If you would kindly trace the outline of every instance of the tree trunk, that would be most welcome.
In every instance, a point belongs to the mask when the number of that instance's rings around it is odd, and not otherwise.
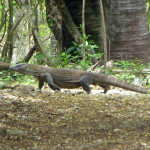
[[[74,41],[78,43],[79,45],[83,44],[82,37],[82,35],[77,28],[77,27],[72,18],[69,11],[68,10],[66,6],[66,5],[63,0],[57,0],[57,5],[60,12],[62,12],[62,18],[65,24],[65,25],[67,28],[70,34],[74,39]],[[85,59],[85,52],[82,48],[81,51],[83,59]]]
[[[36,46],[34,45],[29,51],[27,55],[25,56],[24,60],[25,62],[29,62],[29,61],[33,55],[36,50]]]
[[[5,10],[5,0],[3,0],[2,5],[1,3],[2,7],[1,14],[2,12],[1,16],[0,25],[0,33],[6,21],[6,17],[7,13]]]
[[[148,20],[144,0],[111,0],[110,4],[108,5],[106,9],[107,15],[107,32],[110,39],[110,47],[111,51],[110,53],[111,59],[116,60],[130,60],[138,58],[143,60],[144,63],[147,63],[149,61],[148,57],[150,57],[150,42],[149,37]]]
[[[110,53],[108,51],[108,56],[111,55],[110,59],[115,60],[129,60],[137,58],[142,59],[144,63],[149,62],[148,56],[150,58],[150,48],[149,50],[150,45],[148,25],[147,15],[144,0],[103,0],[105,6],[105,10],[104,14],[106,18],[107,40],[108,38],[107,45],[109,45]],[[85,20],[86,20],[85,24],[86,34],[91,36],[90,38],[96,43],[94,44],[100,45],[102,50],[103,48],[102,37],[102,33],[100,29],[101,24],[101,20],[99,9],[99,0],[87,0],[85,8]],[[82,0],[64,0],[67,8],[76,26],[79,27],[82,22]],[[63,22],[61,27],[62,31],[61,33],[62,39],[62,47],[66,49],[73,46],[72,41],[74,40],[71,35],[66,26],[66,22]],[[67,15],[64,12],[65,19],[68,19]],[[55,2],[59,3],[60,0]],[[51,0],[45,0],[49,2]],[[46,14],[49,15],[49,13]],[[56,22],[57,24],[57,19]]]
[[[7,38],[2,51],[2,58],[7,58],[8,61],[9,59],[9,63],[11,61],[13,52],[13,31],[12,33],[13,25],[13,0],[8,0],[9,8],[9,21],[8,25]]]
[[[9,0],[9,17],[10,17],[9,21],[10,27],[9,25],[10,28],[10,32],[13,28],[13,0]],[[9,38],[9,49],[8,56],[8,60],[11,61],[13,53],[13,31],[11,34],[11,38]]]
[[[55,27],[54,25],[52,28],[54,30],[54,29],[57,30],[57,28],[59,32],[60,28],[64,31],[61,32],[65,34],[61,34],[62,36],[61,40],[62,39],[65,43],[66,40],[65,35],[67,35],[67,34],[73,38],[71,39],[73,40],[69,42],[72,43],[72,41],[75,41],[79,44],[79,45],[83,43],[81,39],[82,39],[82,36],[73,20],[70,14],[70,13],[67,8],[66,5],[63,0],[58,0],[55,2],[56,8],[57,11],[55,11],[56,14],[51,15],[52,13],[51,14],[51,9],[55,9],[50,7],[54,6],[50,4],[52,2],[50,2],[47,0],[46,0],[47,10],[47,14],[48,20],[51,19],[52,19],[57,21],[60,15],[62,18],[62,22],[63,21],[61,24],[58,22],[56,22],[57,26],[56,26],[54,22]],[[54,32],[54,34],[56,38],[56,39],[59,43],[60,38],[60,35],[59,36],[59,37],[58,37],[56,32]],[[66,47],[65,44],[62,43],[62,45],[63,49],[68,48],[70,47]],[[84,51],[81,51],[83,57],[85,57],[84,55]],[[57,12],[58,12],[59,15],[57,15]],[[54,19],[53,17],[54,15]],[[52,1],[53,3],[53,0]]]
[[[102,30],[103,40],[103,45],[104,59],[104,70],[106,70],[107,56],[107,48],[106,33],[106,26],[105,22],[104,9],[102,0],[99,0],[100,9],[100,13],[101,19],[102,20],[101,23]]]
[[[82,35],[85,36],[86,36],[85,25],[85,0],[83,0],[82,7]],[[83,60],[85,60],[85,47],[84,38],[83,41],[83,46],[80,48],[82,49],[81,52],[82,50]]]
[[[63,45],[62,30],[63,26],[62,28],[62,15],[60,11],[59,11],[55,0],[45,0],[46,10],[47,20],[49,28],[51,29],[57,41],[56,49],[56,53],[58,57],[63,51]]]

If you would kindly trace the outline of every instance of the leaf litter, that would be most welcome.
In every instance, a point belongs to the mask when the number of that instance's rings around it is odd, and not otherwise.
[[[139,94],[124,94],[125,91],[116,92],[111,92],[107,94],[100,93],[88,95],[80,90],[78,93],[71,90],[65,90],[60,93],[50,91],[46,88],[41,92],[36,92],[33,86],[17,86],[12,88],[4,89],[0,91],[0,149],[3,150],[15,149],[24,150],[28,149],[39,150],[64,150],[89,150],[106,149],[110,150],[125,149],[150,149],[150,99],[149,95]]]

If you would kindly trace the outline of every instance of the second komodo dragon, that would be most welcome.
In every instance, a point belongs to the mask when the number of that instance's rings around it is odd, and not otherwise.
[[[98,85],[104,88],[104,93],[106,93],[108,88],[110,85],[113,86],[122,88],[128,90],[146,94],[150,93],[150,89],[134,85],[127,82],[119,79],[113,76],[91,72],[76,70],[58,69],[50,67],[47,67],[39,65],[24,63],[22,64],[17,64],[10,68],[12,70],[21,73],[34,76],[38,78],[39,82],[39,90],[40,88],[40,91],[44,84],[44,82],[47,82],[49,86],[52,90],[56,90],[60,91],[60,88],[69,88],[67,89],[77,88],[82,86],[82,87],[88,94],[92,92],[91,91],[90,85]]]

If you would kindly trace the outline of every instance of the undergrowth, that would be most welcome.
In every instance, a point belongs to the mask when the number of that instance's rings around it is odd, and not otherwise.
[[[80,45],[74,42],[73,41],[73,46],[69,48],[58,57],[51,57],[51,62],[53,67],[58,68],[75,69],[84,70],[88,70],[92,65],[92,59],[95,58],[98,60],[102,60],[102,58],[103,54],[98,46],[91,40],[89,40],[90,35],[86,36],[84,34],[82,39],[83,43],[83,44]],[[114,63],[113,62],[114,68],[105,70],[105,73],[109,75],[114,75],[118,78],[129,81],[129,82],[137,84],[140,84],[144,86],[150,86],[150,75],[144,73],[143,70],[146,68],[150,69],[150,64],[149,62],[147,67],[138,59],[134,60],[124,61],[118,61]],[[30,76],[20,74],[16,72],[4,71],[0,71],[0,76],[2,80],[0,80],[0,87],[5,84],[9,84],[15,81],[23,84],[34,83],[36,82],[34,78]],[[35,64],[40,64],[45,65],[44,60],[44,55],[40,53],[36,53],[34,56],[34,59],[29,62]],[[82,57],[81,50],[84,46],[85,50],[85,58],[83,61]],[[102,67],[98,67],[98,68],[100,72],[104,72],[104,68]],[[98,53],[90,53],[94,51]],[[117,73],[116,70],[121,70]]]
[[[149,86],[150,88],[150,75],[147,74],[142,71],[144,70],[142,69],[147,68],[147,66],[143,65],[140,60],[132,60],[128,61],[118,61],[114,63],[114,68],[112,69],[108,69],[106,70],[106,74],[110,75],[114,75],[118,78],[128,81],[131,83],[138,84],[144,86]],[[3,85],[20,84],[25,85],[37,83],[37,81],[34,77],[26,75],[23,75],[17,72],[5,71],[0,71],[0,79],[1,77],[0,83],[0,87],[1,89]],[[84,61],[79,61],[81,62],[77,64],[75,63],[71,63],[65,66],[66,68],[73,69],[74,66],[81,70],[85,70],[89,68],[91,64],[90,60],[86,60]],[[101,66],[100,71],[103,72],[103,68]],[[150,68],[150,64],[149,62],[148,67],[149,70]],[[69,61],[68,59],[67,61]]]

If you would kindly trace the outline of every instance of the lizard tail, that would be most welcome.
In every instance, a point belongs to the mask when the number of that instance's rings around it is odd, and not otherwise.
[[[116,77],[107,75],[99,74],[99,83],[113,86],[122,88],[127,90],[134,91],[140,93],[146,94],[150,93],[150,89],[135,85],[130,83],[117,78]]]

